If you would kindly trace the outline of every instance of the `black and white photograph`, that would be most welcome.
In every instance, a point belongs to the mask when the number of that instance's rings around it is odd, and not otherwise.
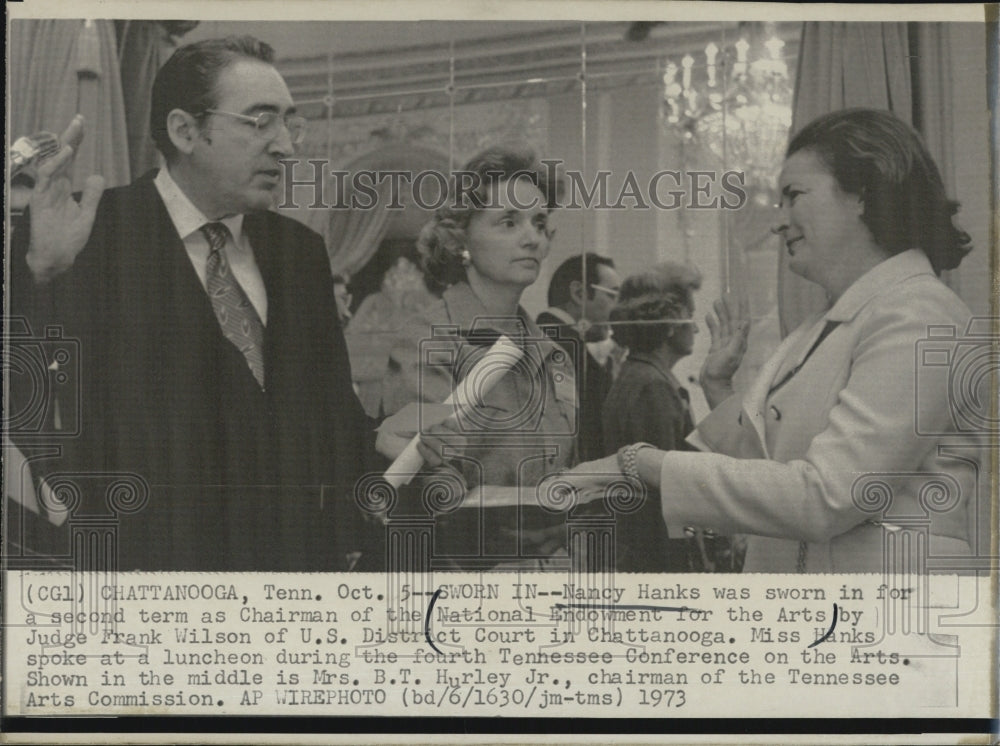
[[[12,739],[64,730],[102,731],[80,717],[100,715],[153,741],[177,719],[266,717],[271,726],[233,731],[266,740],[293,717],[310,733],[387,743],[403,732],[523,735],[525,744],[580,735],[603,744],[614,732],[766,740],[764,733],[816,743],[843,721],[859,742],[926,733],[988,739],[996,727],[997,260],[997,20],[990,6],[821,6],[720,3],[377,4],[297,3],[282,9],[220,2],[59,6],[29,0],[7,6],[3,473],[4,713]],[[901,718],[901,730],[855,724],[864,719]],[[817,719],[770,730],[762,717]]]

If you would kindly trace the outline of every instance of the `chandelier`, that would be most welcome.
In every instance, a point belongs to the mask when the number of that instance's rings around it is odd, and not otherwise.
[[[747,186],[755,192],[755,198],[766,201],[784,153],[792,116],[792,89],[787,63],[783,57],[784,41],[775,34],[773,24],[766,24],[760,37],[765,40],[754,47],[744,33],[731,45],[722,48],[713,41],[707,44],[700,60],[688,52],[679,61],[666,59],[663,75],[661,119],[666,130],[678,137],[684,146],[704,145],[716,155],[725,168],[744,171]]]

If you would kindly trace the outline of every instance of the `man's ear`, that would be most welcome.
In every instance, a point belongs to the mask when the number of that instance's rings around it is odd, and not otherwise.
[[[582,306],[584,303],[585,295],[584,284],[579,280],[574,280],[570,282],[569,289],[570,299],[577,304]]]
[[[167,116],[167,133],[175,148],[181,153],[189,154],[193,151],[195,144],[201,133],[197,120],[189,113],[181,109],[172,109]]]

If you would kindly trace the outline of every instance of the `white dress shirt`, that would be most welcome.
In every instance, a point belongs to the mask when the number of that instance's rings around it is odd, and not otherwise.
[[[208,241],[200,228],[211,221],[195,206],[171,177],[167,168],[161,168],[154,179],[154,183],[165,205],[173,224],[184,244],[186,251],[203,287],[206,287],[206,266],[210,248]],[[224,249],[231,270],[264,324],[267,324],[267,296],[263,280],[248,239],[243,231],[243,214],[226,217],[218,221],[226,225],[230,233]]]

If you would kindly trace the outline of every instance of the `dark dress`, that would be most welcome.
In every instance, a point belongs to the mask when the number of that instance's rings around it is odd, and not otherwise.
[[[664,450],[692,450],[684,441],[694,428],[690,413],[688,393],[662,365],[647,355],[632,352],[625,362],[619,376],[612,385],[603,407],[603,430],[606,448],[610,454],[628,444],[645,442]],[[662,515],[659,493],[650,493],[642,507],[634,513],[619,517],[616,527],[616,569],[621,572],[678,572],[691,570],[690,541],[684,538],[670,539]]]

